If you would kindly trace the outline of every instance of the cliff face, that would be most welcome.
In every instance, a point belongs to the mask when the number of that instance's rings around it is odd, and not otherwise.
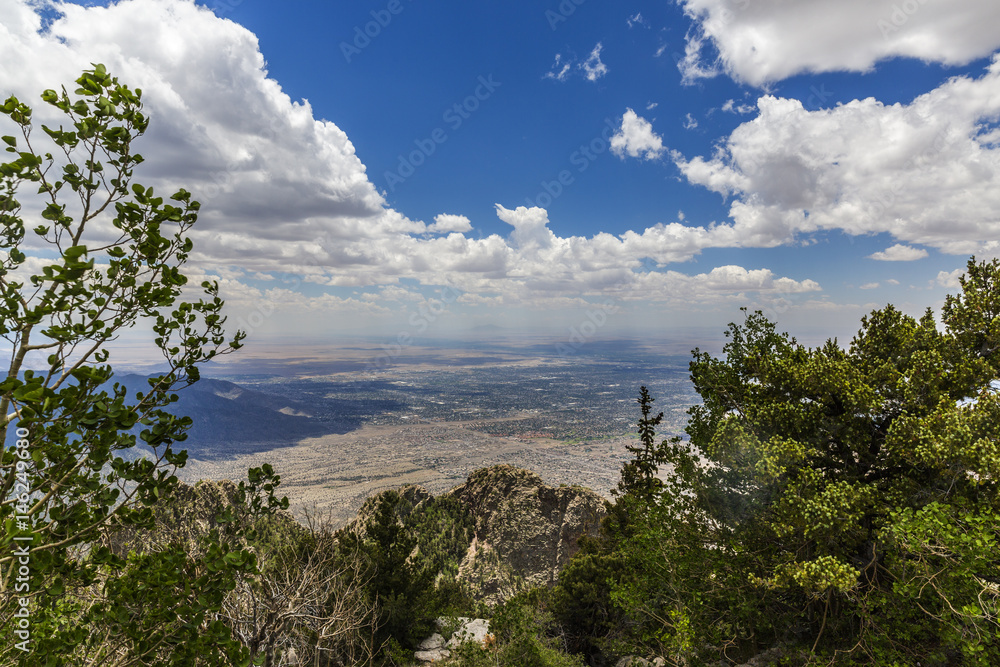
[[[586,534],[594,535],[605,512],[603,499],[592,491],[579,487],[549,487],[536,473],[504,464],[474,471],[465,483],[449,492],[468,510],[473,519],[474,539],[460,565],[459,578],[469,582],[488,602],[506,598],[522,586],[553,585],[561,570],[577,550],[580,538]]]
[[[595,533],[605,512],[603,499],[592,491],[579,487],[550,487],[536,473],[506,465],[499,465],[474,471],[465,483],[436,498],[421,487],[412,486],[379,494],[366,501],[357,518],[347,529],[363,537],[369,534],[378,506],[385,501],[390,503],[398,523],[405,527],[416,543],[411,559],[429,558],[444,572],[466,587],[474,597],[492,604],[505,600],[524,588],[555,583],[561,570],[577,550],[580,537]]]

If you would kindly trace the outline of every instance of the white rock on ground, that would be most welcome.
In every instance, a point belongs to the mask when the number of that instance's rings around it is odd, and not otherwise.
[[[438,633],[434,633],[429,637],[421,642],[417,650],[414,654],[415,659],[424,662],[434,662],[446,659],[450,656],[450,651],[445,646],[445,641],[443,636]]]
[[[458,617],[456,620],[460,623],[459,627],[448,642],[447,646],[452,649],[456,648],[461,644],[468,641],[474,641],[482,645],[489,633],[489,621],[485,619],[472,619],[465,617]],[[439,628],[448,620],[440,617],[437,621]]]
[[[442,617],[435,620],[439,628],[458,620],[459,626],[446,644],[443,636],[439,633],[435,633],[421,642],[414,656],[416,660],[424,662],[436,662],[450,657],[450,649],[455,649],[463,643],[471,641],[484,645],[489,634],[489,621],[485,619],[474,619],[466,617],[460,617],[452,619]]]

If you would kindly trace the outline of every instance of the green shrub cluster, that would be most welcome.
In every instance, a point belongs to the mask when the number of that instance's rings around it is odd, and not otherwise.
[[[410,655],[420,642],[435,631],[435,618],[444,615],[468,615],[476,612],[476,606],[468,591],[457,581],[458,567],[472,540],[472,520],[467,511],[455,498],[448,496],[419,498],[390,489],[366,501],[358,522],[339,531],[336,536],[340,561],[357,571],[357,579],[371,601],[376,615],[374,622],[376,647],[384,647],[398,659]]]

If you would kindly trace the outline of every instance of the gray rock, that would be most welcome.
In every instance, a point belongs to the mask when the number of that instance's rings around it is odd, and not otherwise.
[[[474,642],[483,645],[489,633],[489,621],[485,619],[472,619],[465,617],[458,617],[459,627],[448,641],[446,646],[450,649],[454,649],[466,642]],[[439,627],[446,623],[447,619],[440,618],[436,620]]]
[[[415,659],[422,662],[434,662],[446,659],[450,656],[451,650],[455,649],[465,642],[476,642],[480,645],[484,645],[489,635],[489,621],[485,619],[474,619],[466,617],[448,618],[442,617],[435,620],[439,629],[458,621],[458,627],[447,642],[440,633],[435,633],[421,642],[414,654]]]
[[[649,667],[654,664],[644,658],[632,656],[624,656],[616,663],[615,667]]]
[[[460,566],[459,579],[464,581],[488,603],[502,602],[526,587],[555,584],[561,570],[578,549],[581,536],[595,534],[605,513],[603,499],[592,491],[579,487],[549,487],[536,473],[506,465],[497,465],[472,472],[466,483],[448,492],[469,508],[474,520],[475,538]]]
[[[552,487],[545,484],[536,473],[506,465],[497,465],[473,471],[465,483],[444,494],[454,497],[465,509],[473,525],[473,535],[459,565],[457,579],[477,599],[490,604],[501,603],[526,588],[554,584],[561,570],[579,549],[579,539],[585,535],[596,535],[601,520],[606,513],[604,500],[591,490],[576,486]],[[367,534],[368,524],[380,499],[388,493],[395,493],[397,520],[403,522],[407,516],[433,497],[423,488],[416,485],[377,494],[366,501],[353,522],[345,528],[363,537]]]
[[[438,633],[433,633],[432,635],[421,642],[418,648],[421,650],[434,650],[444,648],[446,643],[444,637]]]
[[[420,643],[418,649],[414,654],[414,658],[419,661],[426,662],[434,662],[446,659],[450,656],[450,651],[445,646],[445,640],[443,636],[438,633],[434,633]]]
[[[414,652],[414,657],[417,661],[431,663],[442,661],[450,657],[450,651],[442,648],[443,649],[425,650],[418,650]]]

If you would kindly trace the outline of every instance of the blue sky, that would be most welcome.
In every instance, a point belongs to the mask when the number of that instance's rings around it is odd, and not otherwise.
[[[413,332],[423,307],[447,311],[426,334],[444,337],[487,324],[559,336],[601,304],[613,303],[614,313],[596,336],[649,332],[666,337],[683,325],[719,330],[745,306],[764,309],[784,327],[809,337],[850,334],[866,311],[891,301],[916,314],[951,292],[968,257],[1000,254],[1000,65],[993,60],[1000,43],[1000,5],[990,0],[812,0],[667,0],[616,4],[594,0],[487,3],[380,0],[372,2],[135,0],[70,3],[0,0],[0,92],[34,100],[42,89],[70,81],[89,62],[103,62],[126,83],[142,87],[154,123],[141,148],[148,160],[142,180],[164,188],[186,187],[204,202],[193,272],[220,280],[235,319],[250,323],[256,337]]]

